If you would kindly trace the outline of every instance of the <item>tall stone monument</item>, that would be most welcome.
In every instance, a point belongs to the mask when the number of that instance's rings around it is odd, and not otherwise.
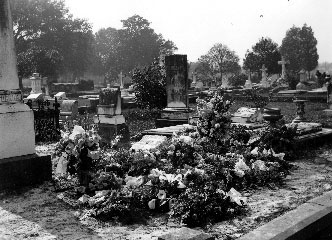
[[[19,81],[17,73],[16,57],[14,48],[13,29],[9,0],[0,0],[0,92],[0,131],[1,135],[0,142],[0,189],[9,188],[36,183],[51,178],[51,161],[50,156],[46,156],[40,157],[35,154],[35,145],[34,116],[32,111],[27,105],[22,102],[22,94],[19,88]]]
[[[161,115],[161,119],[156,119],[156,127],[163,127],[175,125],[188,123],[189,115],[191,111],[188,106],[188,84],[187,61],[187,55],[172,55],[168,56],[165,56],[166,80],[167,102],[167,107],[162,111]]]

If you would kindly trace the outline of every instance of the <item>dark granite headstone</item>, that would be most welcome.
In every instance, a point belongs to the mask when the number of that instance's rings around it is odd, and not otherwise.
[[[169,56],[165,56],[166,80],[167,100],[167,107],[162,111],[160,119],[156,119],[156,127],[164,127],[171,126],[188,123],[189,115],[192,110],[188,108],[188,85],[187,60],[187,55],[171,55]]]
[[[171,55],[165,57],[166,77],[167,102],[167,107],[172,108],[184,108],[188,107],[188,98],[187,94],[188,88],[187,60],[187,55]]]

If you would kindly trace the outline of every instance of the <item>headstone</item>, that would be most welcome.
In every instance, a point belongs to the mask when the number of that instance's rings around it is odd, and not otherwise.
[[[60,119],[63,120],[67,118],[67,117],[73,120],[74,119],[77,117],[78,113],[78,101],[76,100],[64,100],[61,102]]]
[[[30,78],[31,84],[31,89],[32,89],[30,93],[31,94],[37,94],[42,93],[41,84],[42,86],[42,80],[39,74],[40,73],[33,73],[32,77]]]
[[[0,131],[1,135],[0,142],[0,189],[15,187],[39,182],[51,178],[51,163],[50,156],[44,157],[35,156],[35,145],[34,116],[32,111],[27,105],[22,102],[22,94],[19,88],[19,80],[17,74],[17,66],[14,46],[13,27],[9,0],[0,0],[0,92]],[[39,169],[37,173],[36,168]]]
[[[299,90],[309,90],[307,91],[317,88],[317,83],[313,81],[308,81],[308,77],[307,72],[303,69],[299,72],[300,82],[296,85],[296,89]]]
[[[265,64],[263,64],[262,67],[263,68],[259,70],[262,71],[262,76],[261,83],[262,87],[267,88],[265,87],[269,87],[267,80],[267,67],[266,69]]]
[[[188,85],[187,62],[187,55],[170,55],[165,57],[166,79],[167,103],[167,107],[162,111],[161,115],[161,119],[156,119],[156,127],[163,127],[168,126],[188,123],[189,115],[191,111],[188,106],[189,105],[188,96]]]
[[[111,88],[109,83],[106,88],[102,88],[99,95],[99,105],[97,105],[97,115],[94,116],[94,122],[99,125],[99,132],[103,139],[104,140],[109,140],[116,135],[120,135],[122,130],[124,135],[123,141],[128,141],[129,139],[128,127],[125,123],[125,119],[122,114],[121,105],[121,95],[120,88]]]
[[[202,90],[204,89],[204,85],[202,81],[198,80],[196,84],[195,89]]]
[[[53,96],[55,97],[59,100],[62,100],[67,99],[66,94],[65,92],[59,92]]]
[[[187,55],[172,55],[170,56],[165,56],[166,74],[166,80],[167,102],[167,108],[185,108],[188,106],[187,95],[188,84],[187,71]]]
[[[154,135],[144,135],[140,141],[133,144],[131,148],[131,150],[135,151],[144,150],[150,150],[155,149],[161,145],[162,143],[166,142],[167,138],[166,136]]]
[[[263,112],[256,108],[241,107],[235,112],[231,118],[232,122],[235,123],[243,124],[254,123],[262,123],[263,121]]]
[[[278,64],[282,66],[282,70],[281,77],[282,79],[286,80],[287,76],[286,69],[286,64],[289,64],[289,61],[286,61],[284,57],[282,55],[282,57],[281,61],[278,61]]]

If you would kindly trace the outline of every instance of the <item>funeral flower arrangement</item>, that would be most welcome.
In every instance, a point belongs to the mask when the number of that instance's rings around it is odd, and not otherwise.
[[[220,94],[216,93],[211,99],[199,100],[198,105],[199,120],[197,126],[189,128],[177,133],[154,150],[134,151],[122,149],[105,151],[101,151],[98,145],[99,137],[93,130],[85,131],[76,126],[71,134],[64,135],[59,144],[59,162],[70,155],[75,157],[76,169],[79,169],[82,154],[90,158],[91,167],[89,183],[87,187],[82,180],[74,182],[66,194],[75,200],[70,203],[84,207],[81,217],[91,216],[106,219],[114,219],[126,222],[148,216],[154,212],[168,213],[172,217],[189,226],[203,225],[213,222],[222,220],[244,210],[246,206],[246,198],[241,195],[240,191],[247,188],[272,184],[277,184],[282,181],[290,166],[285,160],[287,153],[282,152],[283,148],[274,144],[283,137],[291,144],[292,136],[286,129],[274,138],[265,131],[261,132],[253,132],[241,127],[231,127],[229,109],[232,102],[223,98]],[[74,176],[76,172],[71,172],[68,162],[66,175]]]

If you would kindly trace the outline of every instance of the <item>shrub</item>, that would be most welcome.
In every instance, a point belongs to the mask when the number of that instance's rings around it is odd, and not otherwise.
[[[248,78],[248,76],[244,74],[239,74],[235,75],[229,78],[228,81],[232,86],[244,86],[245,82]]]
[[[158,61],[154,61],[151,65],[141,68],[135,68],[132,75],[133,82],[135,86],[136,104],[141,108],[145,108],[152,109],[154,108],[161,109],[167,106],[167,102],[166,86],[165,75],[162,71],[162,67],[159,65]]]

